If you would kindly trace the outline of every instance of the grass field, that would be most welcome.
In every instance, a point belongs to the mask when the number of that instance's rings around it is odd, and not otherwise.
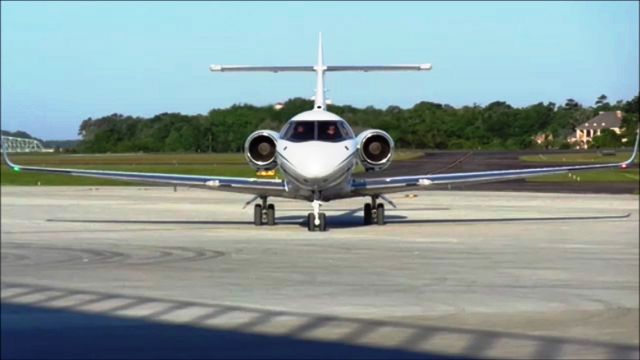
[[[638,169],[630,169],[626,170],[614,169],[598,170],[569,174],[553,175],[530,178],[526,181],[533,182],[574,182],[578,181],[585,182],[639,182]],[[604,156],[597,153],[578,153],[556,154],[543,154],[522,156],[518,159],[525,162],[534,162],[541,163],[541,167],[545,164],[560,164],[565,162],[568,164],[586,164],[613,163],[622,162],[626,160],[631,156],[631,152],[618,152],[613,156]],[[637,157],[635,163],[639,162]]]
[[[640,178],[638,169],[628,169],[624,170],[616,169],[610,169],[606,170],[598,170],[566,174],[551,175],[531,178],[526,180],[530,182],[611,182],[638,182]]]
[[[87,154],[78,155],[60,154],[11,154],[12,162],[22,165],[100,170],[180,174],[255,177],[255,171],[247,165],[242,154],[101,154],[97,155]],[[44,174],[13,171],[3,164],[1,171],[1,185],[70,185],[86,186],[119,185],[134,185],[126,182],[73,176]]]
[[[520,156],[519,160],[527,162],[554,163],[555,164],[564,162],[571,163],[609,163],[622,162],[626,160],[631,156],[631,152],[619,152],[612,156],[605,156],[595,153],[578,153],[556,154],[544,154]],[[635,162],[638,163],[639,159],[636,158]]]
[[[195,154],[95,154],[60,154],[44,153],[42,154],[11,154],[11,159],[15,164],[35,166],[121,171],[221,176],[248,177],[256,177],[256,172],[247,163],[242,153]],[[13,171],[3,163],[0,174],[0,185],[17,185],[28,186],[33,185],[52,186],[56,185],[67,186],[95,186],[118,185],[135,185],[127,182],[74,176],[44,174]],[[394,160],[406,160],[422,156],[423,152],[416,150],[398,150],[394,156]],[[361,166],[357,170],[362,171]]]

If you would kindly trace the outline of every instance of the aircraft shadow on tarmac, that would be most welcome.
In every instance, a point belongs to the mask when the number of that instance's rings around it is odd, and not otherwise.
[[[638,358],[638,345],[632,345],[541,335],[522,334],[500,331],[414,324],[357,318],[351,318],[240,306],[183,301],[17,283],[2,282],[1,318],[2,358],[141,358],[426,358],[435,359],[492,357],[489,353],[531,358],[549,359],[570,356],[574,358],[597,354],[613,359]],[[385,347],[373,346],[363,340],[374,333],[387,330],[401,334],[395,344]],[[330,340],[316,340],[312,334],[330,330],[338,324],[348,324],[351,330]],[[449,354],[445,355],[429,349],[440,336],[454,336],[456,340],[447,347]],[[298,318],[295,323],[270,333],[258,330],[273,325],[282,325],[283,318]],[[220,319],[231,314],[240,315],[241,321],[225,325]],[[149,313],[148,305],[159,302],[166,305]],[[187,318],[179,315],[175,321],[170,317],[178,313],[193,314]]]
[[[394,212],[421,211],[439,211],[450,210],[446,208],[409,208],[407,209],[387,209],[385,216],[385,222],[389,224],[457,224],[519,222],[554,221],[612,220],[629,218],[631,214],[613,215],[560,216],[552,217],[522,217],[466,218],[462,219],[450,218],[420,219],[412,219],[404,215],[397,214]],[[161,220],[97,219],[47,219],[47,222],[82,223],[122,224],[177,225],[253,225],[252,221],[222,220]],[[362,227],[363,218],[360,207],[356,209],[340,209],[326,210],[328,223],[330,228],[345,228]],[[297,225],[307,228],[307,218],[303,215],[281,215],[276,217],[276,223],[280,225]],[[286,212],[294,211],[287,208]],[[343,212],[338,215],[334,212]]]

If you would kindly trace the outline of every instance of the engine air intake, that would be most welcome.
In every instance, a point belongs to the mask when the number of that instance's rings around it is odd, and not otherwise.
[[[368,130],[358,135],[359,151],[359,155],[360,161],[367,171],[376,170],[381,170],[387,167],[391,162],[392,154],[393,156],[394,144],[392,138],[385,132],[381,130]]]
[[[277,164],[276,161],[276,144],[278,136],[277,133],[270,131],[256,131],[248,137],[245,143],[245,156],[249,164],[254,168],[260,170],[269,170],[275,168]]]

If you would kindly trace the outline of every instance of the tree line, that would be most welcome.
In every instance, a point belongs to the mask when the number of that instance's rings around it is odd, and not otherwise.
[[[584,106],[571,98],[561,105],[550,102],[521,107],[514,107],[503,101],[493,102],[485,106],[475,105],[456,108],[450,105],[424,101],[405,109],[395,106],[380,109],[370,106],[359,108],[348,105],[330,105],[328,110],[346,119],[357,132],[370,128],[377,128],[387,131],[395,140],[397,147],[425,149],[525,149],[537,147],[552,148],[571,148],[565,138],[575,132],[575,127],[596,116],[600,111],[623,111],[623,133],[605,132],[594,140],[595,147],[616,147],[621,145],[621,138],[634,139],[638,121],[639,105],[638,95],[631,100],[609,103],[603,94],[590,106]],[[238,104],[222,109],[213,109],[206,114],[187,115],[179,113],[162,113],[149,118],[113,114],[96,119],[89,118],[81,122],[78,134],[82,139],[73,151],[94,153],[117,152],[242,152],[243,143],[249,134],[258,129],[269,129],[278,131],[286,121],[298,113],[311,109],[313,105],[312,101],[300,98],[294,98],[285,102],[282,108],[277,109],[273,106],[255,106],[247,104]],[[532,138],[541,134],[546,135],[543,144],[537,144]]]

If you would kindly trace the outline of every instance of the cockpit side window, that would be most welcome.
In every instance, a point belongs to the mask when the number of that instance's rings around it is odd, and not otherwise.
[[[356,136],[354,134],[353,132],[349,126],[345,121],[341,121],[337,123],[341,128],[344,134],[346,134],[348,138],[352,138]]]

